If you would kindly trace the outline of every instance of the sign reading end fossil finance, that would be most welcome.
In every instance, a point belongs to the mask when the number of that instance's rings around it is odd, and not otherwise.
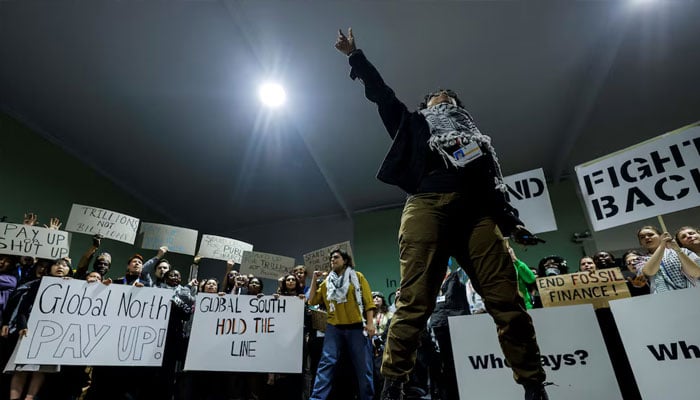
[[[574,305],[574,306],[532,310],[528,312],[532,317],[540,350],[541,361],[547,376],[546,381],[554,384],[546,387],[550,399],[583,400],[597,399],[618,400],[622,398],[593,308],[589,305]],[[487,314],[452,317],[448,319],[450,332],[468,333],[468,340],[462,335],[451,335],[460,399],[517,399],[523,397],[523,387],[515,383],[512,370],[499,345],[493,319]]]
[[[519,218],[524,222],[526,227],[534,234],[558,230],[557,227],[544,173],[542,168],[537,169],[508,176],[503,178],[507,188],[506,195],[511,205],[517,209],[519,213]]]
[[[143,236],[141,242],[141,248],[157,250],[163,246],[167,246],[169,252],[191,255],[195,254],[197,241],[198,231],[191,229],[160,224],[141,222],[140,232]]]
[[[49,259],[57,259],[69,256],[70,242],[70,234],[64,231],[21,224],[7,223],[0,223],[0,254],[5,254],[23,256],[28,256]]]
[[[613,314],[633,372],[642,397],[648,399],[696,400],[700,395],[700,380],[697,375],[700,370],[700,296],[699,288],[690,288],[610,302],[610,307]]]
[[[69,280],[51,277],[43,277],[29,319],[27,336],[20,341],[16,362],[28,364],[63,365],[106,365],[161,366],[173,291],[167,289],[145,288],[114,284],[104,285],[98,282],[90,283],[80,280]]]
[[[295,262],[294,258],[259,252],[245,251],[243,254],[240,271],[241,274],[252,274],[258,277],[276,280],[285,274],[290,272],[294,268]]]
[[[197,296],[196,307],[184,370],[292,373],[300,373],[302,369],[303,327],[304,304],[302,300],[294,296],[281,296],[277,298],[270,296],[261,297],[242,295],[229,295],[221,296],[201,293]]]
[[[596,309],[609,307],[608,301],[631,297],[626,281],[619,268],[608,268],[589,272],[582,272],[537,278],[536,284],[544,307],[561,306],[579,304],[592,304]]]
[[[92,235],[99,234],[106,238],[132,244],[134,243],[138,231],[139,219],[134,217],[105,209],[77,204],[73,204],[71,210],[65,229],[67,231]]]
[[[309,274],[316,270],[327,271],[330,267],[330,251],[338,249],[345,251],[352,257],[352,251],[349,240],[344,242],[335,244],[324,247],[305,254],[303,256],[304,260],[304,264]]]
[[[202,237],[198,252],[202,257],[227,261],[232,260],[236,263],[240,264],[242,260],[243,252],[253,250],[253,245],[248,243],[229,238],[228,238],[205,234]]]
[[[575,167],[582,197],[593,229],[597,231],[689,208],[700,206],[700,122],[698,122],[609,155]]]

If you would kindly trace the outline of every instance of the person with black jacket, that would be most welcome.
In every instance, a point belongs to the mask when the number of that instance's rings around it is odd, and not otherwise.
[[[451,255],[465,268],[476,290],[482,294],[487,308],[496,323],[501,346],[513,369],[515,380],[525,387],[526,399],[548,399],[543,384],[545,377],[532,321],[518,292],[517,278],[502,235],[512,235],[515,241],[522,244],[534,244],[541,241],[525,229],[514,208],[508,203],[499,162],[489,137],[481,133],[455,92],[439,90],[426,96],[418,110],[412,112],[399,100],[361,50],[356,48],[351,29],[346,37],[341,30],[334,46],[348,58],[351,69],[350,77],[363,82],[366,97],[376,105],[392,143],[377,176],[380,181],[400,187],[409,194],[403,212],[399,234],[401,278],[401,296],[389,330],[382,367],[385,382],[381,400],[401,399],[403,385],[413,367],[420,334],[433,310],[448,259]]]

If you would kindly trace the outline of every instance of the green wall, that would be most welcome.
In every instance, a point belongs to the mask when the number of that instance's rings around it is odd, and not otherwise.
[[[149,222],[169,223],[163,216],[145,206],[119,188],[115,184],[57,146],[43,138],[16,120],[0,112],[0,156],[3,166],[0,170],[0,183],[3,194],[0,203],[0,216],[7,216],[7,222],[21,223],[25,212],[33,212],[39,215],[39,225],[48,224],[50,217],[56,217],[65,222],[68,217],[73,203],[89,205],[121,212]],[[110,240],[103,240],[102,249],[112,253],[113,261],[109,276],[116,277],[124,274],[127,258],[137,252],[147,258],[155,255],[155,251],[143,250],[127,244]],[[70,255],[76,268],[80,256],[91,245],[91,236],[73,232],[71,236],[71,248]],[[168,259],[172,261],[186,276],[191,258],[180,255],[169,255]]]

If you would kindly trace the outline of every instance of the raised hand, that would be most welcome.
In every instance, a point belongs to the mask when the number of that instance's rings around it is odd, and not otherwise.
[[[36,224],[38,220],[38,215],[30,212],[31,213],[25,213],[24,215],[23,224],[31,226],[36,225]]]
[[[168,247],[166,246],[161,246],[158,251],[157,256],[158,259],[162,259],[168,251]]]
[[[194,264],[199,264],[199,263],[201,260],[202,256],[200,255],[196,255],[193,260]]]
[[[46,228],[58,230],[62,225],[62,224],[59,219],[54,217],[50,219],[50,222],[48,226],[46,225],[43,226],[46,227]]]
[[[353,29],[349,27],[347,37],[339,28],[337,40],[336,39],[335,48],[343,54],[348,55],[356,49],[355,42],[352,30]]]
[[[101,244],[101,240],[103,239],[103,236],[99,234],[97,234],[92,237],[92,243],[93,247],[98,248],[99,248]]]
[[[634,278],[628,277],[627,280],[636,288],[642,288],[647,285],[647,278],[642,274],[640,275],[639,275]]]

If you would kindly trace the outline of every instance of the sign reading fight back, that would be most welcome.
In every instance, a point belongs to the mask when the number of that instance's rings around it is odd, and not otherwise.
[[[700,122],[682,128],[612,154],[575,167],[581,192],[593,229],[597,231],[700,205]]]
[[[70,238],[69,233],[63,231],[35,226],[21,224],[7,223],[0,223],[0,254],[4,254],[51,259],[55,259],[67,257],[69,253],[70,243]]]
[[[77,204],[73,204],[65,229],[67,231],[92,235],[99,234],[106,238],[132,244],[134,243],[138,231],[139,219],[134,217],[105,209]]]
[[[628,286],[619,268],[611,268],[598,270],[591,272],[582,272],[538,278],[536,282],[539,291],[543,306],[548,307],[581,304],[593,304],[595,309],[609,307],[607,301],[630,297]]]

